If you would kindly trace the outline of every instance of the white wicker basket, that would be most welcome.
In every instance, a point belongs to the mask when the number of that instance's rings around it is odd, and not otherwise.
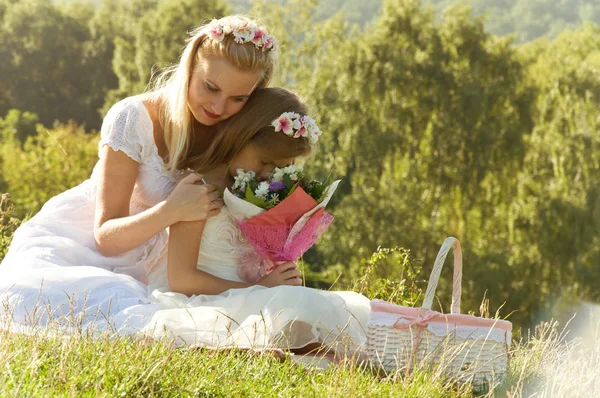
[[[368,325],[367,351],[372,362],[389,372],[401,370],[409,371],[415,367],[424,367],[441,371],[446,377],[463,382],[473,382],[477,390],[498,383],[504,378],[508,365],[508,352],[511,342],[512,324],[508,321],[484,318],[460,314],[460,309],[462,274],[462,254],[459,241],[454,238],[446,238],[437,256],[430,278],[422,307],[418,308],[405,307],[378,300],[371,301],[371,313]],[[444,314],[431,310],[442,267],[450,247],[454,252],[454,269],[451,314]]]

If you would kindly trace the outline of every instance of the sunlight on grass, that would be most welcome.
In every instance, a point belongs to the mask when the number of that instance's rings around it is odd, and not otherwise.
[[[55,334],[18,334],[0,331],[0,360],[4,369],[0,373],[0,396],[192,396],[196,397],[243,396],[319,396],[338,397],[361,396],[438,397],[467,397],[474,396],[469,385],[459,385],[446,380],[438,373],[421,371],[408,374],[401,372],[388,376],[358,363],[345,363],[322,371],[295,364],[288,359],[281,361],[272,355],[245,352],[240,350],[216,351],[201,349],[174,349],[161,342],[151,344],[142,340],[109,337],[92,338],[83,334],[67,335]],[[540,325],[527,342],[518,343],[511,354],[510,373],[506,383],[486,395],[516,397],[524,396],[561,397],[589,396],[592,391],[600,391],[597,374],[600,364],[600,322],[592,328],[577,331],[580,337],[572,339],[554,322]]]
[[[48,337],[0,332],[0,356],[4,369],[0,376],[0,396],[34,396],[45,395],[88,396],[314,396],[366,396],[457,397],[462,396],[457,389],[439,380],[429,380],[424,374],[416,374],[403,380],[392,378],[380,378],[368,370],[351,364],[337,366],[325,371],[309,370],[288,360],[282,362],[270,355],[253,355],[240,351],[213,351],[198,349],[173,349],[162,343],[148,344],[130,339],[90,338],[82,335]]]

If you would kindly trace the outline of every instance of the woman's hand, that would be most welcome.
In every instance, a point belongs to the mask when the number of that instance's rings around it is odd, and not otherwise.
[[[202,221],[220,213],[223,202],[219,193],[213,185],[209,184],[203,184],[201,175],[195,173],[191,173],[181,179],[169,196],[166,201],[168,209],[174,213],[178,222]]]
[[[302,284],[301,274],[297,268],[297,264],[294,262],[288,262],[280,265],[271,272],[260,279],[257,283],[257,285],[261,285],[267,287],[273,287],[282,285],[297,286],[301,286]]]

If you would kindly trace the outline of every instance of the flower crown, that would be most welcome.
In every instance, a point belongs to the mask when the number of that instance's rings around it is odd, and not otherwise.
[[[208,35],[214,40],[218,42],[222,41],[226,35],[233,34],[235,43],[241,44],[250,42],[254,44],[256,48],[261,49],[263,52],[268,51],[275,51],[277,48],[277,42],[274,36],[267,33],[266,29],[257,25],[254,21],[240,18],[223,18],[218,20],[213,19],[208,27]]]
[[[310,143],[314,144],[318,141],[319,137],[322,133],[317,126],[316,122],[308,115],[303,116],[294,112],[285,112],[273,121],[271,125],[274,127],[276,132],[281,132],[293,138],[308,137]]]

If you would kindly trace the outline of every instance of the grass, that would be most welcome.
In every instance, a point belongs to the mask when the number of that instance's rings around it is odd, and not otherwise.
[[[393,375],[385,377],[367,368],[351,364],[342,364],[323,371],[295,364],[288,360],[282,362],[270,355],[254,355],[241,351],[213,351],[198,349],[175,349],[159,342],[151,344],[122,338],[91,338],[83,335],[59,336],[14,334],[3,330],[0,334],[0,396],[58,396],[75,397],[118,396],[126,397],[149,396],[182,397],[268,396],[281,397],[371,397],[386,396],[403,397],[473,397],[469,385],[458,385],[445,380],[436,373],[416,372],[410,375]],[[597,375],[600,363],[600,334],[593,336],[591,346],[587,340],[567,341],[565,333],[560,333],[556,322],[541,325],[527,342],[516,344],[511,355],[510,375],[505,383],[486,396],[517,397],[525,396],[548,397],[591,396],[589,391],[600,391]]]
[[[11,334],[3,331],[0,337],[0,360],[3,368],[0,374],[0,396],[166,396],[179,397],[264,396],[399,396],[422,397],[460,397],[458,389],[439,380],[429,381],[425,374],[416,374],[402,382],[381,378],[369,371],[358,367],[342,365],[323,371],[308,369],[287,361],[282,362],[269,355],[253,355],[240,351],[211,351],[196,349],[173,349],[164,344],[148,344],[127,339],[92,339],[84,336],[64,337],[48,337]]]

